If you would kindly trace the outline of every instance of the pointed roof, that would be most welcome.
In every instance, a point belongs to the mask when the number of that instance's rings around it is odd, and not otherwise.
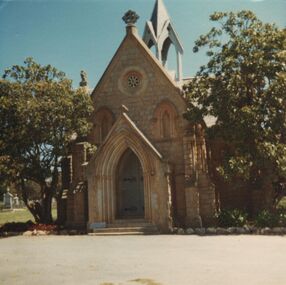
[[[167,10],[162,0],[156,0],[156,4],[155,4],[153,12],[150,20],[151,20],[156,35],[157,37],[159,33],[160,34],[166,24],[170,22],[170,18],[168,14]]]
[[[131,44],[135,46],[133,47],[139,49],[144,53],[148,54],[149,56],[147,57],[148,61],[161,71],[164,76],[170,84],[173,87],[179,91],[179,87],[166,70],[161,64],[137,33],[136,31],[136,33],[130,32],[132,33],[127,33],[117,50],[99,81],[93,90],[90,96],[94,99],[97,93],[99,95],[99,91],[102,86],[104,86],[104,82],[106,82],[108,75],[111,71],[117,65],[118,61],[122,54],[124,54],[126,49],[125,48],[127,44]],[[184,100],[182,96],[180,94],[179,97],[183,100]]]
[[[165,41],[168,37],[174,45],[176,49],[183,55],[183,47],[171,21],[171,19],[163,2],[163,0],[156,0],[153,12],[150,20],[146,22],[145,28],[143,36],[143,40],[149,48],[154,44],[156,46],[162,49]],[[159,57],[158,59],[160,59],[160,55]],[[158,51],[161,52],[161,50]]]
[[[109,139],[118,128],[120,126],[125,125],[129,127],[130,131],[131,131],[137,135],[141,140],[158,158],[162,159],[163,157],[162,155],[150,141],[141,131],[131,119],[125,112],[122,112],[121,116],[119,117],[112,127],[109,133],[105,139],[102,145],[105,145]],[[121,128],[120,128],[121,130],[123,129]]]
[[[150,141],[140,130],[127,114],[128,113],[122,112],[121,114],[115,122],[103,142],[99,147],[91,159],[87,167],[90,168],[92,164],[98,160],[102,155],[108,152],[106,148],[114,149],[114,144],[118,146],[123,137],[120,135],[124,132],[129,133],[124,136],[124,144],[134,141],[137,143],[142,144],[150,150],[158,159],[163,160],[163,156]]]

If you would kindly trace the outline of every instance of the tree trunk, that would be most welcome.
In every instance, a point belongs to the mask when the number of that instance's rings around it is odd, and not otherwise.
[[[41,219],[40,223],[49,224],[53,223],[52,214],[52,202],[53,192],[51,188],[49,187],[45,187],[44,190],[44,195],[41,202],[41,207],[40,212],[41,210]]]
[[[52,214],[51,212],[52,208],[52,193],[49,192],[51,191],[47,191],[47,193],[45,193],[43,198],[39,201],[30,201],[29,204],[28,208],[34,217],[37,224],[38,223],[45,224],[49,224],[53,223]]]
[[[36,200],[29,200],[27,191],[24,180],[22,178],[21,182],[21,186],[23,195],[23,200],[26,206],[33,216],[35,220],[36,223],[49,224],[53,223],[52,214],[52,202],[53,192],[51,188],[52,187],[45,186],[45,185],[41,187],[42,189],[42,197],[40,201]]]
[[[64,225],[66,221],[66,207],[67,203],[66,199],[63,199],[63,198],[59,196],[56,198],[57,202],[57,219],[56,223],[59,225]]]

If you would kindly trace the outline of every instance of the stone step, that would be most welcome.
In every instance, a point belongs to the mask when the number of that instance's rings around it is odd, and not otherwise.
[[[121,224],[125,225],[129,224],[134,225],[141,224],[148,225],[152,225],[149,222],[143,219],[117,219],[111,224],[108,225],[118,224],[123,225]]]
[[[126,225],[127,224],[111,224],[104,228],[93,229],[90,235],[142,235],[147,234],[145,235],[152,234],[157,234],[159,233],[157,227],[151,224],[148,224],[144,223],[140,225],[138,225],[138,224],[130,226],[130,224]]]
[[[126,232],[139,231],[145,232],[150,231],[150,232],[155,231],[157,231],[157,228],[155,226],[152,226],[148,227],[108,227],[104,228],[94,229],[93,232],[118,232],[122,231]]]
[[[151,233],[139,232],[134,231],[130,232],[96,232],[90,233],[87,235],[92,236],[122,236],[139,235],[148,235],[157,234],[155,233]]]
[[[144,222],[140,223],[129,223],[131,222],[125,223],[118,223],[116,222],[112,224],[108,224],[106,228],[122,228],[120,227],[129,228],[135,227],[138,228],[155,228],[157,227],[153,225],[145,222],[144,224]]]

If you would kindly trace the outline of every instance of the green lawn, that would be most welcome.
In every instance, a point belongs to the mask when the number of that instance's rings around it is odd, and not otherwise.
[[[34,219],[30,212],[26,209],[16,209],[18,210],[8,211],[0,211],[0,225],[2,225],[9,222],[26,222],[29,220],[33,221],[34,223]],[[52,210],[52,215],[55,220],[57,214],[57,210],[55,209]]]

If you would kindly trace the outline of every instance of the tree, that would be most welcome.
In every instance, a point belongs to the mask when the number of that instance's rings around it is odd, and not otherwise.
[[[47,223],[52,223],[51,208],[52,197],[60,193],[59,184],[60,159],[67,155],[71,141],[75,136],[81,137],[86,135],[90,126],[88,119],[92,111],[92,105],[91,100],[84,88],[73,89],[71,80],[67,79],[64,73],[49,65],[43,66],[37,63],[31,58],[26,58],[23,66],[15,65],[6,70],[0,83],[0,156],[1,180],[12,181],[20,185],[24,202],[35,218],[36,222]],[[34,201],[29,198],[28,186],[30,182],[36,183],[40,188],[40,201]]]
[[[200,37],[195,43],[194,53],[203,48],[207,49],[208,63],[201,67],[194,79],[186,89],[189,105],[186,118],[193,122],[202,121],[204,117],[210,115],[216,117],[216,123],[205,130],[209,141],[218,140],[224,141],[224,159],[217,167],[218,173],[226,180],[240,179],[247,184],[249,189],[261,189],[270,193],[267,203],[270,208],[281,198],[286,179],[286,74],[285,69],[286,49],[286,32],[273,24],[262,23],[251,11],[241,11],[237,13],[228,13],[216,12],[210,16],[210,20],[217,24],[208,33]]]

